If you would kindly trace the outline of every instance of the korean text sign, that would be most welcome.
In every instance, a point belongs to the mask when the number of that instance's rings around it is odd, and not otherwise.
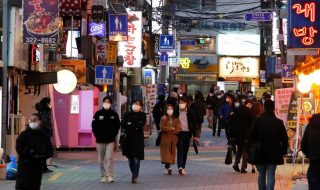
[[[42,0],[24,0],[23,9],[23,43],[40,44],[56,44],[58,39],[59,20],[58,15],[58,0],[40,1]]]
[[[118,55],[123,57],[124,60],[123,67],[141,67],[141,53],[142,33],[142,12],[140,11],[132,11],[128,12],[128,41],[119,42],[119,48]]]
[[[220,57],[219,60],[219,76],[222,77],[239,77],[258,78],[259,76],[259,58],[247,57]]]
[[[320,17],[320,0],[311,0],[307,1],[303,0],[291,0],[289,6],[289,33],[288,48],[320,48],[320,21],[319,23]]]

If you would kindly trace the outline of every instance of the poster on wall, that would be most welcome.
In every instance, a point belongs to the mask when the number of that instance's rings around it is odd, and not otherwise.
[[[78,83],[86,83],[86,61],[84,60],[79,60],[63,59],[58,63],[48,64],[48,71],[52,71],[69,70],[71,71],[76,75]]]
[[[79,114],[79,105],[80,107],[79,102],[79,95],[71,95],[71,100],[70,113],[73,114]]]
[[[141,45],[142,39],[142,12],[140,11],[132,11],[128,12],[128,41],[119,42],[119,50],[118,55],[123,57],[124,60],[123,67],[141,67],[141,49],[142,43]]]
[[[50,0],[47,2],[43,1],[31,0],[24,0],[23,7],[23,43],[38,44],[57,44],[58,36],[59,23],[58,10],[58,0]]]

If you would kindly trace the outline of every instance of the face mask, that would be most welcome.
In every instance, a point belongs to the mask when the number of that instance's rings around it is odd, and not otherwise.
[[[248,94],[249,98],[250,97],[254,95],[251,93]]]
[[[222,96],[220,95],[216,97],[220,99]]]
[[[210,92],[209,96],[213,96],[212,92],[211,94]]]
[[[103,103],[103,108],[107,110],[110,109],[111,105],[110,103]]]
[[[244,104],[246,100],[244,99],[241,100],[243,104]]]
[[[39,123],[37,122],[33,123],[29,123],[29,127],[32,129],[37,129],[39,127]]]
[[[237,101],[235,104],[235,107],[239,107],[240,105],[239,101],[238,103]]]
[[[141,107],[141,106],[134,104],[132,106],[132,110],[135,111],[140,111]]]
[[[182,109],[184,109],[186,106],[186,104],[179,104],[179,108]]]
[[[167,110],[167,114],[171,116],[173,114],[173,110],[169,109],[171,110]]]

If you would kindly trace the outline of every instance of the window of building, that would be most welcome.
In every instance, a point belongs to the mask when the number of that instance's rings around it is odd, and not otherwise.
[[[201,5],[202,5],[202,9],[209,10],[216,10],[216,0],[202,0]]]

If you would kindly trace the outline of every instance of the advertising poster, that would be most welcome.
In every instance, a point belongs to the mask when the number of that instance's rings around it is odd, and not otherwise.
[[[107,56],[107,39],[105,38],[100,40],[96,43],[96,53],[98,57],[98,63],[100,64],[104,64]]]
[[[73,60],[66,59],[62,60],[58,63],[48,64],[48,71],[58,71],[66,69],[71,71],[76,75],[78,83],[86,83],[86,61],[84,60]]]
[[[58,36],[59,23],[58,10],[58,0],[39,1],[37,0],[24,0],[23,7],[23,43],[38,44],[57,44]]]
[[[275,113],[277,117],[278,118],[282,120],[286,127],[287,125],[287,121],[289,106],[290,101],[292,92],[294,92],[294,88],[286,88],[282,89],[277,89],[275,92]]]

